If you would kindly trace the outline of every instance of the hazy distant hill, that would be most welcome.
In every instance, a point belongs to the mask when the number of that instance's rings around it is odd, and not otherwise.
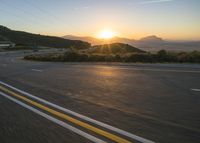
[[[102,44],[106,42],[109,44],[110,43],[118,43],[116,42],[123,43],[131,44],[138,43],[163,43],[164,41],[163,39],[154,35],[145,37],[138,40],[125,38],[119,37],[115,37],[109,40],[98,39],[93,37],[85,36],[85,37],[69,35],[64,36],[62,37],[66,39],[77,40],[81,40],[89,42],[94,45],[97,45]]]
[[[88,42],[92,44],[93,45],[101,44],[100,43],[101,40],[91,37],[87,36],[82,36],[84,37],[79,36],[67,35],[63,36],[62,38],[66,39],[75,40],[79,40]]]
[[[109,44],[114,43],[123,43],[128,44],[146,51],[158,51],[163,49],[173,51],[191,51],[196,50],[200,51],[200,41],[171,41],[165,40],[161,38],[154,35],[149,36],[142,38],[138,40],[131,39],[125,38],[115,37],[110,40],[106,41],[101,39],[97,39],[92,37],[82,37],[70,35],[65,35],[67,36],[63,36],[63,38],[76,40],[80,40],[89,42],[93,45]]]
[[[122,43],[131,44],[136,40],[126,38],[116,37],[113,38],[109,40],[99,39],[93,37],[85,36],[82,37],[80,36],[66,35],[62,37],[62,38],[74,40],[79,40],[86,41],[92,44],[93,45],[109,44],[114,43]]]
[[[165,41],[163,39],[154,35],[150,36],[149,36],[142,38],[136,42],[140,42],[143,43],[141,42],[146,43],[162,43]]]
[[[130,45],[121,43],[113,43],[111,44],[97,45],[92,47],[93,50],[91,51],[94,53],[103,53],[101,54],[110,53],[114,54],[121,53],[119,54],[126,53],[131,53],[135,52],[137,53],[141,53],[145,52],[141,50]]]
[[[73,47],[77,49],[84,49],[88,48],[92,45],[99,45],[115,43],[123,43],[128,44],[134,47],[136,47],[145,51],[158,51],[162,49],[173,51],[191,51],[195,50],[200,51],[200,41],[168,41],[154,35],[145,37],[138,40],[131,39],[118,37],[115,37],[109,40],[97,39],[98,38],[88,37],[80,37],[71,35],[67,35],[62,37],[46,36],[38,34],[34,34],[21,31],[15,31],[8,28],[0,25],[0,41],[4,40],[13,42],[17,44],[28,45],[32,45],[37,44],[35,45],[43,46],[59,48],[66,48]]]
[[[193,51],[195,50],[200,51],[200,41],[171,41],[163,40],[162,38],[155,36],[149,36],[144,38],[143,38],[133,43],[133,45],[142,49],[146,51],[158,51],[164,49],[170,51]]]
[[[15,31],[8,28],[0,25],[0,37],[3,37],[14,43],[22,45],[31,45],[36,44],[42,46],[52,47],[59,48],[66,48],[73,47],[79,49],[84,49],[90,47],[90,45],[88,42],[84,42],[79,40],[68,40],[63,38],[51,36],[46,36],[38,34],[34,34],[21,31]]]

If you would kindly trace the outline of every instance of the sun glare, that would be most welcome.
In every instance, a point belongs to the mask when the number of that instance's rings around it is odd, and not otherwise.
[[[110,39],[114,37],[115,35],[116,37],[116,33],[110,30],[103,30],[103,31],[99,33],[98,38],[103,39]]]

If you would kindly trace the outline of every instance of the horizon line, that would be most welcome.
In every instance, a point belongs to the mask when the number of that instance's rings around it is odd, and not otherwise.
[[[148,34],[145,36],[141,36],[138,38],[133,38],[125,36],[116,36],[110,39],[119,38],[123,38],[131,40],[140,40],[140,39],[148,37],[153,36],[160,38],[163,40],[170,41],[181,41],[179,42],[184,41],[182,42],[187,41],[200,41],[200,38],[196,39],[197,38],[193,39],[189,39],[191,38],[186,39],[184,38],[185,39],[181,38],[175,38],[177,39],[167,38],[163,37],[156,34]],[[72,34],[68,34],[60,36],[55,34],[45,33],[47,34],[43,33],[36,33],[32,31],[24,30],[20,30],[12,28],[2,25],[0,25],[1,26],[9,29],[13,31],[18,31],[25,32],[38,35],[50,36],[63,38],[65,36],[71,36],[83,38],[83,37],[87,37],[94,38],[98,40],[101,40],[101,38],[96,38],[98,37],[90,35],[86,35],[82,36],[84,35]]]

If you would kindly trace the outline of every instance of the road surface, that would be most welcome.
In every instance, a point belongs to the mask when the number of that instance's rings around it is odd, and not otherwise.
[[[110,64],[92,63],[62,63],[34,62],[21,60],[23,53],[0,53],[0,137],[0,143],[7,143],[70,143],[109,142],[118,142],[122,143],[131,142],[142,142],[146,143],[150,142],[167,143],[199,143],[200,137],[200,65],[194,64],[126,64],[114,63]]]

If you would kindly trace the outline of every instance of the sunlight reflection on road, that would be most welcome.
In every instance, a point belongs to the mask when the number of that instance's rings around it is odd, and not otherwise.
[[[120,74],[118,70],[114,69],[111,67],[103,67],[101,68],[97,68],[96,72],[94,73],[97,74],[99,76],[113,77],[119,76],[119,74]]]

